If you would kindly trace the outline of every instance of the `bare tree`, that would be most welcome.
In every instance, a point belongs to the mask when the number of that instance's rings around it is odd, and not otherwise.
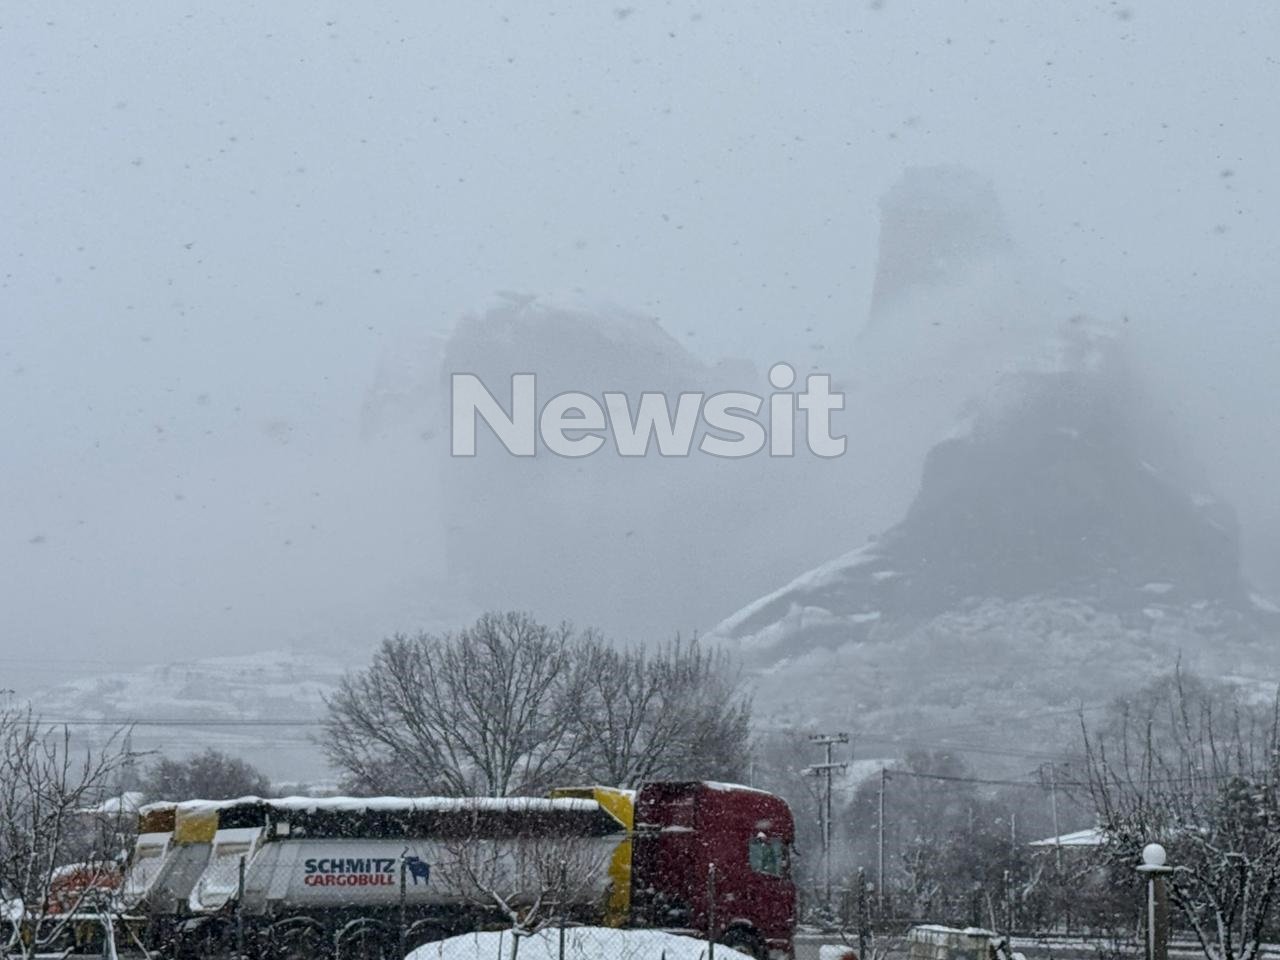
[[[67,726],[44,725],[29,710],[0,712],[0,890],[8,903],[7,916],[12,932],[10,950],[29,958],[61,937],[74,913],[104,905],[93,902],[115,879],[120,827],[116,820],[125,812],[118,803],[114,815],[94,815],[92,811],[101,805],[130,757],[123,746],[123,731],[112,736],[98,749],[76,746]],[[60,883],[74,863],[74,883]]]
[[[594,732],[584,763],[584,774],[594,781],[628,788],[659,779],[742,779],[749,765],[750,700],[743,690],[740,674],[726,653],[677,640],[650,653],[641,649],[619,650],[597,642],[590,653],[585,709]]]
[[[392,770],[399,786],[457,795],[474,794],[498,796],[547,790],[580,760],[589,731],[580,722],[587,662],[575,653],[578,642],[569,627],[549,628],[522,614],[487,614],[469,628],[444,636],[396,637],[385,642],[368,670],[346,678],[330,700],[324,745],[331,761],[354,781],[377,789]]]
[[[386,640],[368,669],[345,679],[330,701],[323,747],[355,788],[382,792],[505,795],[542,791],[577,780],[629,787],[654,779],[739,779],[749,764],[750,703],[737,670],[727,654],[678,640],[654,651],[613,649],[597,632],[544,627],[521,613],[489,614],[458,634]]]
[[[1174,869],[1168,879],[1170,899],[1210,960],[1253,960],[1257,957],[1280,879],[1280,808],[1276,792],[1280,767],[1280,700],[1265,710],[1248,701],[1239,689],[1201,683],[1178,672],[1131,702],[1120,704],[1110,723],[1099,730],[1083,730],[1089,792],[1108,841],[1104,849],[1113,863],[1136,866],[1144,845],[1155,840],[1167,846]]]

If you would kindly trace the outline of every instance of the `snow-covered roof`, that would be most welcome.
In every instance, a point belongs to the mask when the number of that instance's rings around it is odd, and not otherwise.
[[[911,927],[909,932],[913,932],[945,934],[957,934],[967,936],[981,936],[992,937],[997,935],[992,931],[984,928],[974,927],[959,928],[938,924],[921,924]]]
[[[1040,847],[1093,847],[1103,845],[1106,841],[1105,833],[1099,828],[1095,827],[1031,842],[1029,846]]]
[[[80,809],[81,813],[88,814],[111,815],[123,813],[134,813],[143,809],[144,794],[137,791],[127,791],[117,796],[108,798],[96,805]]]

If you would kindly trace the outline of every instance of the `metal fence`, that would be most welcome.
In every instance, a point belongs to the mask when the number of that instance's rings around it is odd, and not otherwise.
[[[824,888],[802,888],[799,894],[798,916],[803,924],[820,931],[839,931],[865,946],[870,937],[901,937],[911,926],[928,923],[957,927],[981,927],[1007,934],[1031,937],[1046,935],[1112,938],[1137,931],[1141,922],[1141,902],[1136,891],[1104,886],[1047,887],[1028,897],[1013,885],[976,886],[966,890],[934,892],[925,897],[909,890],[891,889],[881,893],[857,885],[833,888],[829,899]]]

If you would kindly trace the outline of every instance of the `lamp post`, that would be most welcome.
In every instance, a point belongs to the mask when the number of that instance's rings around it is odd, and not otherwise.
[[[1147,921],[1146,960],[1168,960],[1169,925],[1168,899],[1164,875],[1171,873],[1173,868],[1166,865],[1167,856],[1164,847],[1157,843],[1149,843],[1142,849],[1142,864],[1135,869],[1147,878]]]

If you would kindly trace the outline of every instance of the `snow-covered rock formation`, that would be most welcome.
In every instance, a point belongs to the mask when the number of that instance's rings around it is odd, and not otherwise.
[[[945,170],[910,173],[883,203],[882,258],[872,315],[862,339],[868,400],[887,422],[880,434],[900,467],[920,456],[919,484],[901,519],[872,540],[811,570],[725,619],[711,634],[738,647],[761,676],[760,706],[797,720],[858,718],[859,727],[901,732],[953,729],[973,739],[975,717],[994,722],[1103,702],[1178,662],[1214,674],[1265,675],[1280,663],[1280,612],[1250,587],[1242,573],[1237,531],[1230,509],[1200,492],[1174,446],[1156,430],[1126,365],[1122,343],[1106,327],[1087,321],[1022,265],[988,190],[964,172]]]

